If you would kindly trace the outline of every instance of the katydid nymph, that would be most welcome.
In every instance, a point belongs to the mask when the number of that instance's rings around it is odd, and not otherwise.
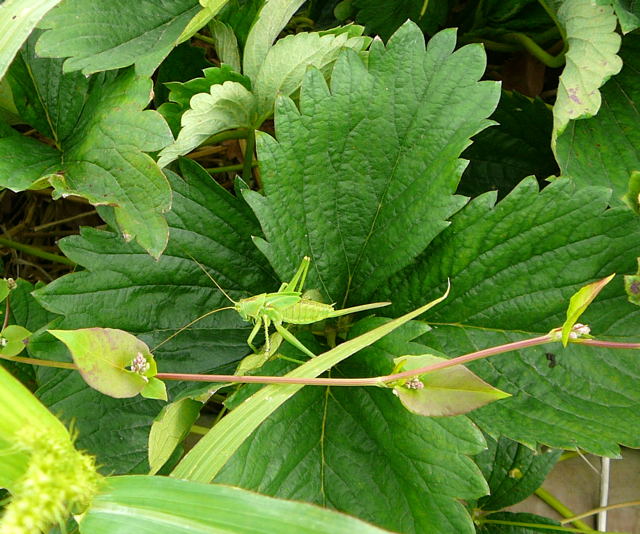
[[[218,311],[226,309],[234,309],[246,322],[253,322],[254,326],[247,340],[249,346],[254,352],[258,352],[252,342],[262,327],[265,334],[265,353],[270,354],[269,327],[273,325],[282,338],[310,357],[316,356],[302,344],[283,324],[310,324],[330,318],[342,316],[389,305],[391,302],[378,302],[337,310],[331,305],[309,299],[303,296],[302,291],[310,263],[310,258],[305,256],[291,281],[282,283],[278,291],[273,293],[265,293],[234,301],[196,259],[192,258],[215,285],[233,305],[209,312],[182,328],[187,328],[202,318]],[[172,336],[177,335],[182,329]]]

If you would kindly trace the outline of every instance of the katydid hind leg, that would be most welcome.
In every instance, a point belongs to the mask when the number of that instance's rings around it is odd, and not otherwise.
[[[281,334],[284,339],[289,343],[313,359],[317,356],[307,348],[290,332],[284,327],[280,324],[274,322],[277,332]]]
[[[307,256],[305,256],[302,261],[297,271],[291,280],[287,285],[287,290],[301,292],[307,277],[309,267],[310,263],[310,258]]]
[[[379,302],[375,303],[371,303],[338,310],[334,310],[328,317],[337,317],[341,316],[355,313],[368,310],[387,306],[391,304],[391,302]]]

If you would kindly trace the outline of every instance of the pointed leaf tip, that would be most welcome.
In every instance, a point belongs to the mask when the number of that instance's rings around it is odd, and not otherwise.
[[[577,320],[583,313],[600,292],[614,277],[614,273],[605,278],[587,285],[583,287],[571,297],[566,317],[567,318],[562,327],[562,343],[566,348]]]
[[[463,414],[496,400],[503,399],[511,395],[493,387],[461,364],[415,376],[393,389],[394,393],[408,410],[419,415],[428,416],[450,416]],[[435,363],[448,360],[429,354],[415,356],[404,356],[394,359],[396,365],[406,371],[425,367]]]

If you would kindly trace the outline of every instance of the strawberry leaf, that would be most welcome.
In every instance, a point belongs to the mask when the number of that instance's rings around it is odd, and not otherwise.
[[[424,318],[440,325],[420,338],[425,344],[452,357],[546,333],[564,322],[569,299],[579,288],[612,272],[631,272],[640,246],[640,230],[634,215],[625,208],[608,209],[608,191],[597,188],[577,188],[568,180],[557,180],[540,192],[534,179],[525,180],[499,203],[494,205],[495,194],[488,193],[477,198],[455,216],[451,226],[432,243],[414,265],[395,276],[375,298],[392,300],[395,313],[413,307],[413,303],[437,294],[451,279],[451,295]],[[635,382],[640,374],[640,361],[631,351],[603,349],[571,344],[565,349],[552,345],[500,355],[468,364],[470,369],[492,385],[513,395],[510,399],[477,409],[469,415],[491,436],[503,435],[535,447],[537,442],[560,448],[581,448],[600,454],[617,455],[619,442],[633,447],[640,444],[638,435],[632,431],[640,422],[632,407],[640,398]],[[627,301],[621,280],[613,280],[583,315],[594,336],[634,342],[640,311]],[[547,361],[546,353],[552,353],[557,364]],[[574,224],[578,212],[581,223]]]
[[[172,140],[170,131],[160,115],[152,110],[141,111],[150,100],[152,83],[150,79],[136,76],[132,70],[96,76],[89,81],[80,73],[62,74],[62,61],[38,58],[33,50],[35,39],[31,37],[10,70],[10,81],[21,117],[52,141],[46,145],[26,136],[12,135],[0,139],[0,154],[4,155],[0,168],[7,181],[1,184],[15,190],[53,185],[57,196],[75,195],[85,197],[93,204],[114,206],[116,220],[127,239],[136,239],[153,257],[159,257],[166,245],[168,231],[164,213],[170,208],[171,192],[167,180],[152,159],[142,151],[157,151]]]
[[[367,67],[354,51],[345,50],[333,69],[330,89],[320,73],[311,69],[302,85],[299,110],[290,99],[280,98],[276,115],[276,139],[260,132],[257,141],[264,195],[252,191],[244,194],[261,223],[266,239],[255,241],[283,280],[291,276],[298,258],[307,255],[313,259],[307,287],[321,289],[328,302],[365,303],[379,284],[414,259],[434,237],[448,225],[447,219],[465,203],[464,198],[453,195],[465,164],[457,158],[469,142],[470,137],[490,124],[486,117],[493,111],[499,92],[494,82],[478,82],[486,64],[482,48],[471,45],[455,51],[455,31],[447,30],[434,37],[425,50],[423,35],[413,23],[407,23],[390,40],[386,48],[377,40],[372,44]]]
[[[200,11],[198,0],[141,0],[134,2],[123,0],[94,0],[88,4],[85,0],[66,0],[63,4],[52,10],[39,26],[49,30],[43,34],[37,45],[37,52],[40,57],[68,58],[64,63],[64,73],[81,70],[83,74],[91,74],[100,71],[122,68],[134,64],[138,73],[150,75],[169,52],[190,20]]]

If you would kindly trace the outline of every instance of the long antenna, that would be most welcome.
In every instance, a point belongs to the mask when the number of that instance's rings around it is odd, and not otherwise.
[[[153,352],[166,343],[194,324],[203,319],[217,312],[235,308],[227,306],[228,307],[219,308],[208,312],[198,317],[192,321],[182,327],[177,331],[157,345],[150,351]]]
[[[210,274],[202,264],[195,259],[190,253],[185,251],[185,252],[199,267],[205,274],[215,285],[229,301],[235,305],[236,303],[226,292]]]

